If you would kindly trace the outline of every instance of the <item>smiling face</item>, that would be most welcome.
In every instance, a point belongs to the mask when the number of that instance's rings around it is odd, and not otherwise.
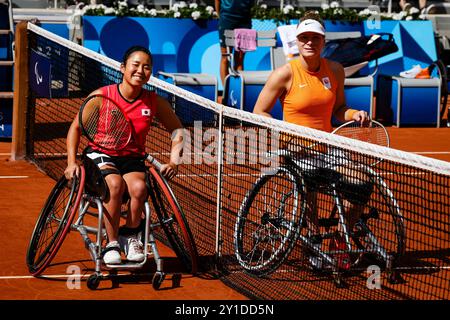
[[[130,86],[135,87],[142,87],[149,79],[151,75],[152,71],[152,61],[150,56],[146,53],[142,51],[135,51],[129,55],[126,61],[121,64],[121,71],[123,74],[123,82],[127,82]]]
[[[320,57],[323,48],[325,43],[325,38],[323,35],[313,32],[304,32],[297,36],[297,42],[299,49],[301,55],[305,58],[309,58]]]

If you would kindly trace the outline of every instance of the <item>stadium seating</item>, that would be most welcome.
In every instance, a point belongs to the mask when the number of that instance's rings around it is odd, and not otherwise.
[[[388,122],[386,123],[394,124],[398,127],[406,125],[433,125],[440,126],[441,90],[441,79],[437,77],[426,79],[410,79],[394,76],[379,75],[377,85],[378,91],[383,93],[378,95],[377,99],[376,118]]]
[[[225,105],[247,111],[252,112],[257,99],[272,70],[285,63],[283,57],[282,48],[276,48],[276,29],[267,31],[257,31],[257,46],[256,51],[262,48],[269,48],[269,54],[270,68],[266,70],[248,71],[249,70],[241,71],[234,70],[232,59],[235,42],[233,30],[225,30],[225,40],[226,44],[229,49],[230,74],[225,79],[223,97],[222,101]],[[282,119],[282,113],[281,106],[278,101],[272,111],[272,116],[277,119]]]

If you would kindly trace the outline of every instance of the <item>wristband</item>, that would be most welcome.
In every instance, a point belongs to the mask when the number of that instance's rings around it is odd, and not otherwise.
[[[346,112],[346,113],[349,112],[349,116],[350,120],[353,119],[354,114],[360,111],[353,109],[348,109]]]

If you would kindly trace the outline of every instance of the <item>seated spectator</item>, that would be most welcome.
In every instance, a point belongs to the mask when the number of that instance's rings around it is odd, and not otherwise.
[[[426,7],[427,0],[400,0],[399,3],[399,5],[402,11],[408,11],[412,8],[414,7],[420,10],[421,10]]]
[[[446,2],[450,2],[450,1],[443,0],[445,1],[436,1],[430,0],[432,1],[426,0],[400,0],[399,3],[400,8],[404,11],[408,11],[412,8],[414,7],[418,9],[423,13],[427,7],[432,6],[430,5],[437,4]],[[439,8],[433,8],[427,13],[434,14],[440,13],[442,12],[438,12]]]

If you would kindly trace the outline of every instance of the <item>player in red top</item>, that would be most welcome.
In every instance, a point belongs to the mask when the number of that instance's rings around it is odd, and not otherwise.
[[[132,46],[125,54],[120,69],[123,74],[123,79],[121,83],[100,88],[91,93],[104,95],[114,100],[130,120],[133,127],[133,138],[124,149],[115,151],[104,150],[90,143],[86,152],[86,156],[93,160],[101,170],[109,189],[109,199],[104,203],[105,211],[105,225],[108,238],[108,242],[103,259],[106,264],[121,264],[120,247],[125,251],[128,260],[137,262],[144,261],[143,246],[138,236],[144,202],[147,196],[147,192],[145,180],[145,141],[154,115],[172,135],[172,142],[170,162],[161,166],[161,173],[170,180],[177,174],[177,166],[181,159],[182,141],[182,124],[173,111],[168,101],[154,93],[143,88],[151,76],[152,70],[152,56],[148,49],[138,46]],[[76,161],[76,156],[80,140],[81,133],[77,115],[72,123],[67,136],[67,167],[64,174],[69,179],[80,173],[80,168]],[[129,213],[125,227],[119,228],[122,197],[126,189],[130,197]]]

